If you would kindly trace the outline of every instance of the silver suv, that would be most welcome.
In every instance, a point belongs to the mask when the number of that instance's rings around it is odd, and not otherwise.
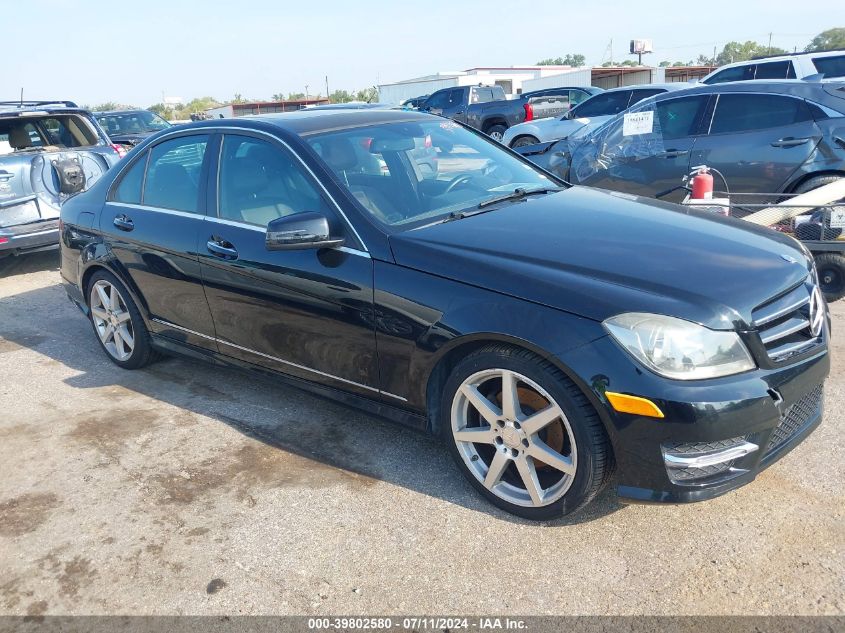
[[[88,188],[120,159],[126,150],[114,145],[91,114],[70,101],[17,101],[0,103],[0,257],[58,246],[60,205],[69,197]]]
[[[701,80],[705,84],[712,84],[755,79],[801,79],[814,75],[821,74],[827,79],[845,77],[845,50],[790,54],[767,57],[729,64],[715,70]]]

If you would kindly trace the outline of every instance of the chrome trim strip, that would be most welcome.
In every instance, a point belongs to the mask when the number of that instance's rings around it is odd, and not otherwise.
[[[777,312],[754,321],[754,325],[757,327],[764,325],[778,319],[810,302],[811,297],[808,293],[807,298],[803,298],[791,305],[781,309]]]
[[[197,219],[202,219],[208,217],[201,214],[157,207],[153,207],[141,204],[127,203],[112,201],[107,201],[105,206],[116,206],[167,214],[182,217]]]
[[[699,455],[691,457],[686,457],[668,452],[664,452],[664,462],[668,468],[703,468],[719,464],[743,457],[753,452],[758,450],[759,446],[749,442],[744,442],[736,446],[723,450]]]
[[[266,232],[266,227],[261,227],[261,226],[217,217],[209,216],[205,216],[205,220],[225,225],[248,229],[260,232]]]
[[[323,376],[333,380],[359,387],[386,396],[398,399],[407,402],[406,398],[360,383],[346,379],[276,357],[214,337],[207,335],[188,329],[158,318],[152,318],[151,320],[162,325],[199,336],[206,339],[244,351],[287,365]]]
[[[777,362],[785,357],[806,349],[808,350],[819,344],[819,337],[817,337],[807,341],[803,341],[796,343],[769,350],[769,355],[771,359]]]
[[[810,323],[808,320],[796,318],[786,322],[779,327],[784,329],[772,328],[767,331],[766,335],[761,335],[761,341],[765,344],[775,341],[810,327]],[[791,321],[795,321],[797,322],[790,325]],[[783,328],[783,325],[787,325],[788,327]]]
[[[48,234],[58,232],[58,227],[57,226],[50,229],[43,230],[38,232],[27,233],[21,234],[9,234],[3,236],[8,237],[10,241],[12,240],[39,236]]]

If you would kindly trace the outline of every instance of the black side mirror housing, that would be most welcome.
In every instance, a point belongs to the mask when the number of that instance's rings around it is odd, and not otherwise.
[[[303,212],[275,219],[268,224],[266,235],[266,249],[271,250],[289,250],[306,249],[335,248],[343,245],[344,241],[342,237],[332,237],[328,220],[321,212]]]

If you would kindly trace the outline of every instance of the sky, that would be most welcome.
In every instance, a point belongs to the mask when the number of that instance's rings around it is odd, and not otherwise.
[[[0,0],[5,26],[0,44],[5,51],[2,100],[17,99],[23,87],[25,99],[68,99],[91,105],[109,101],[144,107],[162,101],[162,96],[232,98],[237,93],[248,99],[268,98],[275,93],[304,92],[325,94],[325,76],[331,89],[353,90],[433,73],[475,67],[532,65],[540,59],[574,53],[585,54],[588,65],[601,65],[612,39],[614,60],[635,59],[626,54],[630,39],[653,39],[655,52],[643,61],[686,60],[721,49],[727,41],[756,40],[784,48],[801,50],[818,32],[845,24],[842,0],[812,0],[806,5],[781,0],[688,2],[645,0],[640,2],[475,0],[316,0],[242,0],[190,2],[179,0]]]

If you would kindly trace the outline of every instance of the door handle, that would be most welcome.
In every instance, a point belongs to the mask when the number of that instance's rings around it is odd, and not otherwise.
[[[810,140],[809,137],[802,138],[786,137],[772,143],[770,144],[774,147],[782,147],[786,148],[793,147],[805,144]]]
[[[113,222],[114,226],[121,230],[126,231],[132,231],[134,228],[134,223],[131,218],[130,218],[124,214],[120,214],[114,218]]]
[[[231,243],[218,238],[212,237],[207,243],[207,248],[210,253],[218,257],[229,260],[233,260],[238,258],[238,252]]]
[[[5,170],[0,170],[0,181],[6,181],[10,179],[15,177],[15,174],[7,171]]]
[[[679,150],[671,149],[665,151],[662,155],[662,157],[667,158],[674,158],[682,156],[687,154],[690,152],[687,150]]]

